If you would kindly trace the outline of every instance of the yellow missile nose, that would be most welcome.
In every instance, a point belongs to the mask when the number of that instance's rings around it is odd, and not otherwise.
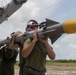
[[[65,21],[63,25],[63,29],[65,33],[71,34],[72,33],[76,33],[76,20],[67,20],[69,21]]]

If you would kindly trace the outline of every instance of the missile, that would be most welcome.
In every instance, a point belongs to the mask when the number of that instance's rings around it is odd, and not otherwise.
[[[37,34],[38,38],[42,38],[49,37],[51,41],[52,45],[61,35],[62,37],[62,34],[67,33],[68,34],[72,34],[76,33],[76,20],[68,20],[63,23],[60,23],[52,20],[46,19],[46,27],[44,27],[40,29],[38,29],[38,33]],[[31,38],[33,38],[33,32],[35,31],[31,31],[29,32],[25,32],[19,35],[15,38],[15,42],[20,42],[20,41],[22,38],[26,40],[26,39]],[[0,44],[10,43],[11,38],[9,37],[8,37],[5,39],[0,41]]]
[[[59,23],[59,24],[53,24],[51,25],[51,21],[47,19],[46,23],[47,22],[48,28],[46,29],[46,31],[50,31],[51,30],[51,32],[48,33],[48,34],[44,34],[45,36],[48,36],[49,35],[49,38],[50,38],[52,43],[54,43],[62,34],[67,33],[67,34],[73,34],[76,33],[76,20],[68,20],[63,23]],[[54,23],[54,22],[53,22]],[[51,26],[50,25],[51,25]],[[49,26],[50,26],[50,27]]]
[[[0,7],[0,24],[4,21],[8,19],[8,17],[9,17],[15,12],[26,2],[28,1],[26,0],[11,0],[13,1],[9,1],[11,2],[9,3],[5,6],[4,7]]]

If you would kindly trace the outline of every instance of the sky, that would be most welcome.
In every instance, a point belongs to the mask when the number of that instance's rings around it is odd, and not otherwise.
[[[19,31],[19,30],[23,32],[25,31],[26,24],[29,20],[33,19],[37,21],[39,23],[44,22],[42,21],[46,21],[46,18],[63,23],[67,20],[74,19],[76,19],[76,0],[28,0],[24,5],[23,3],[22,7],[9,17],[7,21],[5,21],[1,24],[0,25],[0,40],[4,39],[8,36],[14,31]],[[56,58],[54,59],[76,59],[76,34],[64,34],[53,44],[52,45],[50,39],[49,42],[53,48],[53,49],[56,54]],[[4,6],[12,0],[0,0],[0,5],[3,6]],[[48,57],[47,59],[49,59]]]

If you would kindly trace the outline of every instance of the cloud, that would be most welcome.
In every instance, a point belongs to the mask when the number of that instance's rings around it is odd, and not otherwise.
[[[48,9],[46,8],[50,7],[53,7],[51,10],[51,8],[48,10],[53,11],[54,11],[54,5],[56,6],[56,4],[60,1],[55,0],[51,1],[53,0],[46,0],[48,1],[44,0],[38,0],[40,1],[35,0],[32,0],[30,1],[28,0],[27,3],[26,3],[18,10],[11,16],[9,17],[7,21],[6,21],[1,24],[3,26],[0,26],[1,30],[1,32],[0,33],[6,36],[12,32],[12,31],[16,30],[14,31],[19,30],[21,29],[23,32],[24,27],[26,27],[26,22],[31,19],[34,19],[40,21],[40,22],[47,17],[48,17],[46,11],[49,12],[47,11]],[[7,3],[11,1],[12,0],[8,0],[10,1],[7,1]],[[7,33],[6,30],[6,28],[7,29]],[[51,16],[51,11],[50,13]],[[6,35],[5,34],[6,31]]]
[[[75,36],[76,36],[75,34],[70,34],[68,35],[66,34],[60,37],[62,38],[58,40],[54,43],[53,47],[56,54],[56,59],[75,59],[76,58],[75,53],[76,55],[76,44],[75,40],[76,40]]]

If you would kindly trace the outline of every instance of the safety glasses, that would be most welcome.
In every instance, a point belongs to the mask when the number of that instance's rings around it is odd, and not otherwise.
[[[27,25],[27,28],[33,29],[37,29],[38,27],[39,26],[31,25]]]

